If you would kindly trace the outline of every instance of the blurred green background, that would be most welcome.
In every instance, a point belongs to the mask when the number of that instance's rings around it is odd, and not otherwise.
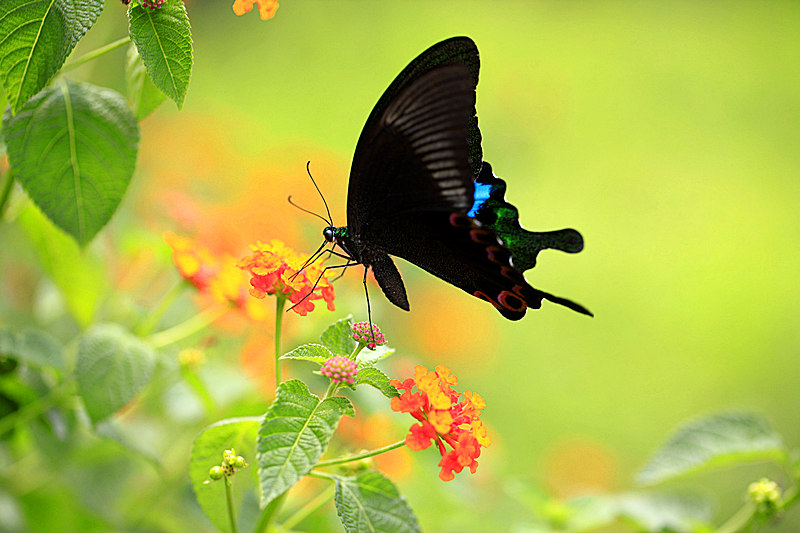
[[[195,66],[183,111],[168,102],[143,122],[142,153],[132,192],[107,230],[120,240],[137,231],[137,218],[165,209],[150,196],[164,177],[190,169],[196,177],[183,182],[185,192],[222,205],[231,199],[208,191],[243,190],[266,224],[256,236],[235,217],[224,218],[213,231],[283,241],[309,253],[321,242],[321,222],[285,206],[288,193],[309,209],[323,208],[304,172],[307,159],[339,225],[344,225],[348,166],[362,125],[375,102],[397,73],[422,50],[447,37],[466,34],[478,44],[482,65],[476,100],[485,158],[508,183],[508,198],[520,209],[522,225],[534,231],[573,227],[581,231],[587,246],[578,256],[545,251],[527,277],[533,286],[580,302],[595,313],[593,320],[548,303],[519,322],[507,322],[489,306],[399,260],[413,310],[409,315],[391,306],[372,284],[372,315],[398,351],[431,367],[444,362],[460,377],[461,387],[478,391],[488,403],[484,418],[496,442],[482,454],[479,472],[444,485],[436,476],[435,452],[417,455],[411,475],[396,480],[427,531],[524,531],[528,511],[510,496],[517,481],[557,497],[630,489],[635,472],[679,423],[695,416],[729,409],[764,413],[790,445],[800,443],[800,327],[800,149],[800,4],[793,2],[452,2],[283,1],[273,20],[234,16],[228,1],[187,3],[193,30]],[[674,485],[699,491],[716,501],[717,523],[740,506],[747,483],[763,475],[781,475],[770,465],[710,472]],[[306,321],[292,315],[286,348],[315,338],[322,326],[347,313],[366,320],[360,272],[351,272],[337,286],[337,312],[317,311]],[[76,55],[125,35],[124,7],[113,1]],[[122,50],[76,72],[123,90]],[[774,531],[798,531],[800,515],[795,509]],[[158,244],[163,229],[177,229],[166,221],[147,227]],[[399,439],[401,425],[385,442]]]

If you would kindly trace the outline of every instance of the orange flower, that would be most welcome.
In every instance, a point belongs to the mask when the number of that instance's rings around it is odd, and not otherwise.
[[[279,294],[287,298],[294,304],[292,308],[297,314],[304,316],[315,308],[313,301],[321,299],[325,301],[329,310],[335,310],[333,302],[335,295],[333,287],[324,273],[324,268],[316,263],[303,267],[309,256],[297,254],[279,240],[272,240],[268,245],[260,242],[251,246],[253,254],[238,261],[237,266],[250,274],[251,295],[262,300],[268,294]]]
[[[398,390],[403,391],[399,397],[392,398],[391,407],[393,411],[410,413],[419,422],[412,425],[406,439],[406,445],[412,450],[416,451],[428,448],[435,442],[442,457],[438,465],[442,467],[439,476],[443,481],[453,480],[455,473],[459,473],[467,466],[473,474],[476,470],[481,447],[489,446],[491,441],[480,419],[481,412],[485,407],[485,402],[481,396],[470,391],[464,392],[464,399],[459,401],[462,395],[452,389],[450,385],[457,385],[458,379],[445,365],[439,365],[434,372],[419,364],[415,369],[415,377],[403,381],[395,380],[390,381]],[[411,392],[416,385],[417,392]],[[448,452],[446,445],[453,449]]]
[[[258,320],[265,318],[265,310],[261,306],[253,305],[253,301],[246,297],[249,289],[246,275],[236,267],[235,258],[229,254],[214,255],[210,250],[191,239],[179,236],[169,231],[164,233],[164,239],[173,251],[173,261],[181,276],[198,289],[201,294],[208,295],[216,302],[224,303],[228,302],[243,310],[251,319]]]
[[[258,4],[259,8],[260,18],[263,20],[267,20],[274,17],[275,13],[279,6],[278,0],[235,0],[233,6],[233,10],[236,15],[242,15],[251,11],[253,7],[253,4]]]

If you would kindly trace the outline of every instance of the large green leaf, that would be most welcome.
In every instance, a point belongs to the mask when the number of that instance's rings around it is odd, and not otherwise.
[[[310,392],[307,386],[297,379],[282,383],[278,388],[275,399],[265,416],[258,435],[258,467],[262,493],[261,506],[265,506],[292,486],[311,470],[326,449],[342,415],[355,416],[353,405],[344,397],[331,397],[322,401]]]
[[[59,344],[51,335],[43,331],[27,329],[18,331],[8,327],[1,327],[0,332],[0,357],[10,357],[34,366],[43,367],[54,367],[60,369],[64,369],[64,360],[63,353]]]
[[[188,17],[182,0],[167,0],[163,6],[154,10],[133,4],[129,10],[129,32],[149,74],[156,86],[175,102],[181,108],[187,90],[193,63],[191,29]]]
[[[117,324],[100,324],[94,326],[82,335],[78,343],[76,370],[75,370],[78,389],[91,419],[97,421],[104,419],[131,400],[152,376],[155,365],[155,353],[149,345]]]
[[[615,497],[619,515],[635,523],[644,531],[655,533],[669,532],[684,533],[690,533],[698,531],[698,524],[708,524],[712,516],[712,511],[709,502],[695,495],[664,493],[627,493]]]
[[[346,531],[351,533],[362,532],[408,533],[421,531],[415,515],[405,499],[401,497],[396,487],[388,478],[377,472],[365,472],[355,477],[335,477],[335,503],[338,514]]]
[[[0,76],[12,113],[18,112],[28,99],[43,89],[61,66],[78,41],[94,23],[103,9],[103,0],[1,0],[0,7]]]
[[[149,75],[134,44],[129,46],[127,54],[126,71],[126,89],[128,102],[134,112],[136,119],[140,121],[154,111],[167,96],[156,87]]]
[[[206,428],[195,438],[190,459],[190,477],[197,500],[206,515],[219,530],[225,531],[229,529],[224,480],[208,482],[210,468],[221,463],[224,450],[233,448],[237,455],[244,457],[249,466],[236,474],[233,480],[234,502],[237,508],[238,521],[242,530],[248,530],[242,522],[241,515],[255,514],[258,509],[258,497],[252,497],[258,490],[256,462],[256,441],[261,417],[246,417],[220,421]],[[249,502],[253,507],[248,514],[244,508]]]
[[[651,459],[648,463],[637,475],[637,482],[644,484],[655,484],[705,467],[755,459],[780,458],[785,452],[780,436],[772,430],[766,420],[757,415],[745,413],[723,413],[692,421],[681,428]]]
[[[84,245],[107,223],[117,208],[128,186],[134,170],[139,139],[138,124],[122,96],[111,90],[68,81],[43,91],[30,100],[15,117],[5,112],[3,130],[11,165],[18,179],[31,198],[52,221]]]
[[[41,267],[58,288],[73,319],[83,328],[88,327],[93,321],[100,305],[108,293],[109,289],[102,262],[91,250],[81,251],[76,242],[45,217],[35,206],[28,203],[19,216],[18,220],[33,244]]]

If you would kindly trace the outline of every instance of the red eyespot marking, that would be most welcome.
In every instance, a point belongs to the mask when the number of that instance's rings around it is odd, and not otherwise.
[[[505,265],[509,264],[510,257],[510,253],[507,249],[497,246],[487,246],[486,248],[487,256],[489,260],[498,264]]]
[[[449,217],[449,221],[452,226],[456,227],[469,228],[474,226],[473,220],[465,214],[461,213],[451,213]]]
[[[526,282],[522,276],[516,269],[506,266],[501,266],[501,275],[507,279],[520,283]],[[517,292],[516,290],[513,292]]]
[[[492,232],[484,229],[473,229],[469,232],[472,241],[480,244],[489,245],[493,245],[498,243],[497,239]]]
[[[496,308],[499,310],[503,310],[503,306],[499,304],[499,303],[492,299],[484,293],[480,291],[473,292],[473,296],[488,302],[492,304]]]
[[[506,290],[504,290],[499,293],[498,298],[500,304],[507,309],[515,312],[519,312],[524,311],[527,307],[525,303],[520,297],[513,293]]]

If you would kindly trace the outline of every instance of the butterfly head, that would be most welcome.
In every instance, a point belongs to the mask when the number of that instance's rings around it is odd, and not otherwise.
[[[336,228],[332,226],[329,226],[323,229],[323,236],[326,242],[331,243],[336,243]]]

